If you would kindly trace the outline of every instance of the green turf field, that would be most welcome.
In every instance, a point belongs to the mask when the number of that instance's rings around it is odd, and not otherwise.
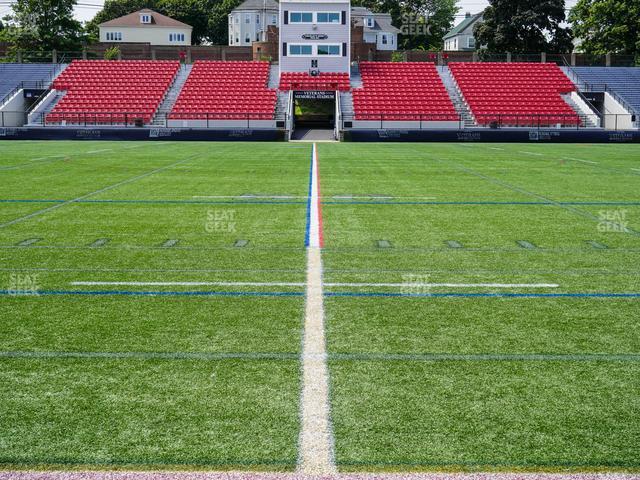
[[[640,470],[640,146],[590,145],[422,144],[318,144],[325,248],[322,253],[335,463],[343,471],[474,470]],[[307,218],[311,146],[303,144],[44,142],[0,142],[0,468],[43,466],[295,470],[298,456],[301,350],[305,304]]]

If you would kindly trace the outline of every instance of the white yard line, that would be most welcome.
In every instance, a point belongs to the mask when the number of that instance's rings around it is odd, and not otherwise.
[[[87,154],[95,154],[99,153],[110,152],[114,150],[112,149],[98,149],[100,150],[96,150],[88,151]]]
[[[524,151],[519,151],[518,153],[526,154],[528,155],[539,156],[543,156],[543,154],[534,152]]]
[[[597,165],[598,163],[594,161],[591,161],[580,159],[568,157],[566,157],[562,159],[564,160],[575,161],[588,164]]]
[[[635,172],[640,172],[640,169],[636,169],[632,168],[631,170]]]
[[[196,282],[172,282],[168,281],[154,282],[118,281],[76,281],[69,284],[72,286],[120,286],[143,287],[147,286],[152,287],[203,287],[207,286],[216,287],[305,287],[307,283],[299,282],[225,282],[221,281],[215,282],[200,281]],[[394,288],[419,287],[436,288],[440,287],[445,288],[491,288],[500,289],[523,288],[559,288],[560,284],[542,283],[529,284],[523,283],[429,283],[419,283],[407,282],[405,283],[323,283],[324,287],[365,288]]]
[[[301,427],[299,442],[298,472],[305,475],[322,475],[335,474],[337,470],[334,459],[334,443],[330,418],[329,382],[324,321],[322,247],[322,239],[317,147],[314,143],[312,157],[309,245],[307,249],[307,286],[304,331],[302,350],[302,387],[300,407]]]

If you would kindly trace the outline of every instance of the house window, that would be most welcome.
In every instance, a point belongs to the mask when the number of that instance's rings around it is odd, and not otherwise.
[[[238,24],[240,23],[240,15],[236,15],[235,18],[235,23]]]
[[[339,45],[318,45],[317,48],[317,53],[320,57],[320,55],[327,56],[340,56],[341,54],[341,46]]]
[[[313,23],[313,13],[309,12],[292,12],[290,15],[290,23]]]
[[[260,33],[258,33],[260,32],[256,33],[256,42],[260,41]]]
[[[271,24],[276,25],[277,23],[277,15],[272,15],[272,17]]]
[[[107,31],[106,36],[107,41],[122,41],[122,33],[120,32],[108,32]]]
[[[250,24],[251,22],[251,14],[245,14],[245,22],[246,24]]]
[[[247,43],[247,44],[251,43],[251,38],[250,33],[246,33],[245,39],[245,43]]]
[[[387,45],[388,44],[388,40],[387,35],[382,35],[382,43],[383,45]]]
[[[366,25],[368,28],[372,28],[375,26],[375,22],[373,18],[372,17],[368,17],[366,20]]]
[[[467,44],[468,48],[475,48],[475,38],[473,37],[469,37],[468,40]]]
[[[289,48],[289,55],[294,56],[308,56],[313,54],[313,52],[312,45],[291,45],[290,43]]]
[[[169,36],[169,42],[184,42],[185,40],[185,34],[181,33],[170,33]]]
[[[146,24],[150,24],[151,22],[151,15],[147,14],[142,14],[141,17],[141,23]]]
[[[256,16],[256,24],[260,24],[260,16],[258,13]]]
[[[341,22],[341,14],[337,12],[329,12],[327,13],[323,12],[321,13],[317,13],[317,23],[330,23],[337,24]]]
[[[229,42],[232,46],[233,42],[233,37],[231,34],[229,38]]]

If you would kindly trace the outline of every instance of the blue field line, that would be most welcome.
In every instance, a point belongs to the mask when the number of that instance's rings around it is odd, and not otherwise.
[[[73,203],[102,204],[147,204],[151,205],[156,204],[174,204],[178,205],[182,204],[197,205],[231,205],[254,204],[267,204],[271,205],[275,204],[290,205],[303,205],[307,203],[303,201],[289,201],[267,200],[226,200],[214,201],[168,200],[81,200]],[[40,200],[36,199],[24,200],[0,200],[0,203],[63,203],[68,200]]]
[[[105,290],[94,291],[88,290],[47,290],[37,291],[20,294],[10,290],[0,290],[0,296],[33,297],[46,296],[140,296],[214,297],[305,297],[305,292],[299,292],[211,291],[139,291]],[[453,292],[413,294],[376,292],[324,292],[325,297],[362,298],[640,298],[640,293],[459,293]]]
[[[528,202],[524,201],[520,202],[478,201],[426,201],[422,202],[418,201],[400,201],[396,202],[386,201],[323,201],[322,205],[432,205],[436,206],[440,205],[465,206],[526,206],[553,205],[557,204],[567,206],[640,206],[640,202],[558,202],[554,203],[550,202]]]
[[[309,176],[308,190],[307,205],[306,217],[305,236],[305,248],[310,248],[310,239],[311,217],[312,198],[313,176],[313,145],[311,151],[311,156]]]
[[[324,297],[353,297],[388,298],[640,298],[640,293],[458,293],[454,292],[436,293],[413,294],[374,292],[327,292]]]
[[[104,204],[162,204],[225,205],[260,204],[277,205],[310,205],[310,198],[306,201],[280,200],[220,200],[216,201],[194,200],[162,200],[81,200],[73,203]],[[527,202],[471,201],[400,201],[396,202],[390,201],[322,201],[322,205],[418,205],[484,206],[524,206],[555,205],[550,202]],[[640,206],[640,202],[597,202],[556,202],[560,205],[571,206]],[[0,199],[0,203],[63,203],[68,200],[54,199]]]
[[[0,290],[0,296],[32,297],[45,296],[149,296],[163,296],[167,297],[171,296],[186,297],[303,297],[306,295],[301,292],[253,292],[249,291],[245,292],[233,291],[186,291],[182,292],[176,291],[140,291],[102,290],[98,291],[82,290],[46,290],[29,292],[24,294],[20,294],[10,290]]]

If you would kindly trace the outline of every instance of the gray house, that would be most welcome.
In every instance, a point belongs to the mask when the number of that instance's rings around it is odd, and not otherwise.
[[[375,44],[378,50],[396,51],[398,47],[398,35],[401,31],[393,26],[391,14],[387,13],[374,13],[365,7],[353,7],[351,10],[353,25],[358,27],[362,26],[364,29],[364,43]]]
[[[279,4],[274,0],[246,0],[229,14],[229,46],[251,46],[253,42],[257,42],[266,41],[266,33],[269,26],[277,26],[278,22]]]
[[[475,51],[476,49],[475,38],[473,34],[473,31],[476,24],[482,21],[483,17],[483,12],[473,15],[467,12],[465,19],[444,36],[444,51]]]
[[[351,18],[350,0],[280,0],[280,30],[279,35],[280,63],[280,72],[325,72],[350,73]]]

